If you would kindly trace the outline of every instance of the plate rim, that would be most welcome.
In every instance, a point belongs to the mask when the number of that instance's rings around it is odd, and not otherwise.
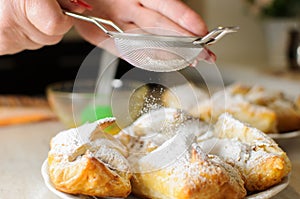
[[[64,193],[56,189],[50,179],[49,173],[48,170],[48,159],[45,159],[43,163],[41,169],[41,173],[45,184],[48,189],[57,196],[63,199],[80,199],[80,197],[74,195],[74,196],[70,194]]]
[[[295,130],[297,131],[294,131],[282,133],[270,134],[266,134],[269,136],[273,139],[288,139],[295,138],[300,136],[300,130]]]
[[[45,184],[48,189],[53,193],[62,199],[81,199],[82,197],[78,195],[73,195],[59,191],[56,189],[50,179],[48,171],[48,159],[45,159],[43,163],[41,169],[41,173]],[[258,193],[252,194],[248,196],[245,197],[245,199],[267,199],[276,195],[282,191],[289,185],[290,175],[290,174],[284,178],[280,183],[268,189]],[[137,199],[139,198],[129,196],[128,198]],[[86,196],[86,199],[91,198],[93,197]]]
[[[290,175],[289,173],[279,184],[273,186],[268,189],[258,193],[255,193],[245,197],[245,199],[268,199],[276,195],[282,191],[289,185]]]

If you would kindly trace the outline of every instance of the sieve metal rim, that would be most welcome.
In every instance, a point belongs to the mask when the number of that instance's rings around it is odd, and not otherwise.
[[[201,48],[205,47],[201,44],[199,44],[195,45],[193,42],[198,40],[202,38],[191,36],[178,36],[164,35],[144,34],[127,33],[113,32],[111,31],[107,33],[118,42],[118,40],[128,40],[135,41],[136,43],[145,41],[150,42],[148,41],[157,42],[164,42],[166,46],[171,47],[190,48]]]

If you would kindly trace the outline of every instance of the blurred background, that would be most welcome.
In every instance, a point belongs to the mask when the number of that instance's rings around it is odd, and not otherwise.
[[[228,36],[215,45],[210,48],[218,55],[217,65],[221,66],[228,63],[238,65],[242,67],[264,67],[272,69],[285,69],[288,64],[285,56],[289,46],[289,35],[291,30],[296,29],[299,31],[300,0],[228,0],[224,1],[212,0],[187,0],[186,2],[198,12],[204,18],[210,29],[212,29],[220,25],[225,26],[239,26],[240,30],[237,34]],[[269,55],[269,47],[271,42],[277,42],[277,44],[274,44],[278,49],[273,49],[273,55]],[[271,61],[273,57],[276,61]],[[278,54],[274,54],[274,50]],[[269,41],[272,39],[276,41]]]

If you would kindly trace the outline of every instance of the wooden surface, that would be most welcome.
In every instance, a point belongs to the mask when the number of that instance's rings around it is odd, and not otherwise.
[[[3,127],[0,128],[0,157],[1,161],[0,168],[0,198],[11,199],[19,198],[30,199],[57,199],[59,198],[47,189],[43,181],[40,170],[43,162],[46,159],[49,148],[49,142],[51,138],[60,131],[64,129],[64,127],[60,122],[54,121],[49,121],[47,122],[43,122],[28,124]],[[285,140],[279,142],[282,147],[286,150],[293,163],[293,169],[290,184],[287,188],[274,198],[278,199],[281,198],[300,198],[300,138]]]
[[[3,126],[15,124],[20,124],[36,122],[48,120],[52,120],[57,119],[57,117],[48,104],[47,99],[38,97],[33,97],[21,95],[0,95],[0,126]]]

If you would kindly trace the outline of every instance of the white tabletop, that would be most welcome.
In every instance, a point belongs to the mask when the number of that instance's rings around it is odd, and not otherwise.
[[[58,197],[48,190],[44,184],[40,171],[42,163],[46,159],[49,148],[49,142],[52,137],[65,127],[60,122],[54,121],[49,122],[43,122],[21,125],[2,127],[0,129],[0,157],[1,161],[0,166],[0,198],[3,199],[54,199],[58,199]],[[274,198],[300,198],[300,177],[300,138],[298,138],[280,142],[292,160],[293,166],[293,171],[289,187]]]
[[[45,122],[30,124],[12,126],[0,128],[0,150],[1,152],[0,157],[1,161],[0,166],[0,199],[14,199],[18,198],[31,199],[56,199],[58,198],[47,189],[43,182],[43,180],[40,172],[42,163],[46,158],[49,150],[49,141],[54,135],[64,128],[62,124],[55,121]]]

